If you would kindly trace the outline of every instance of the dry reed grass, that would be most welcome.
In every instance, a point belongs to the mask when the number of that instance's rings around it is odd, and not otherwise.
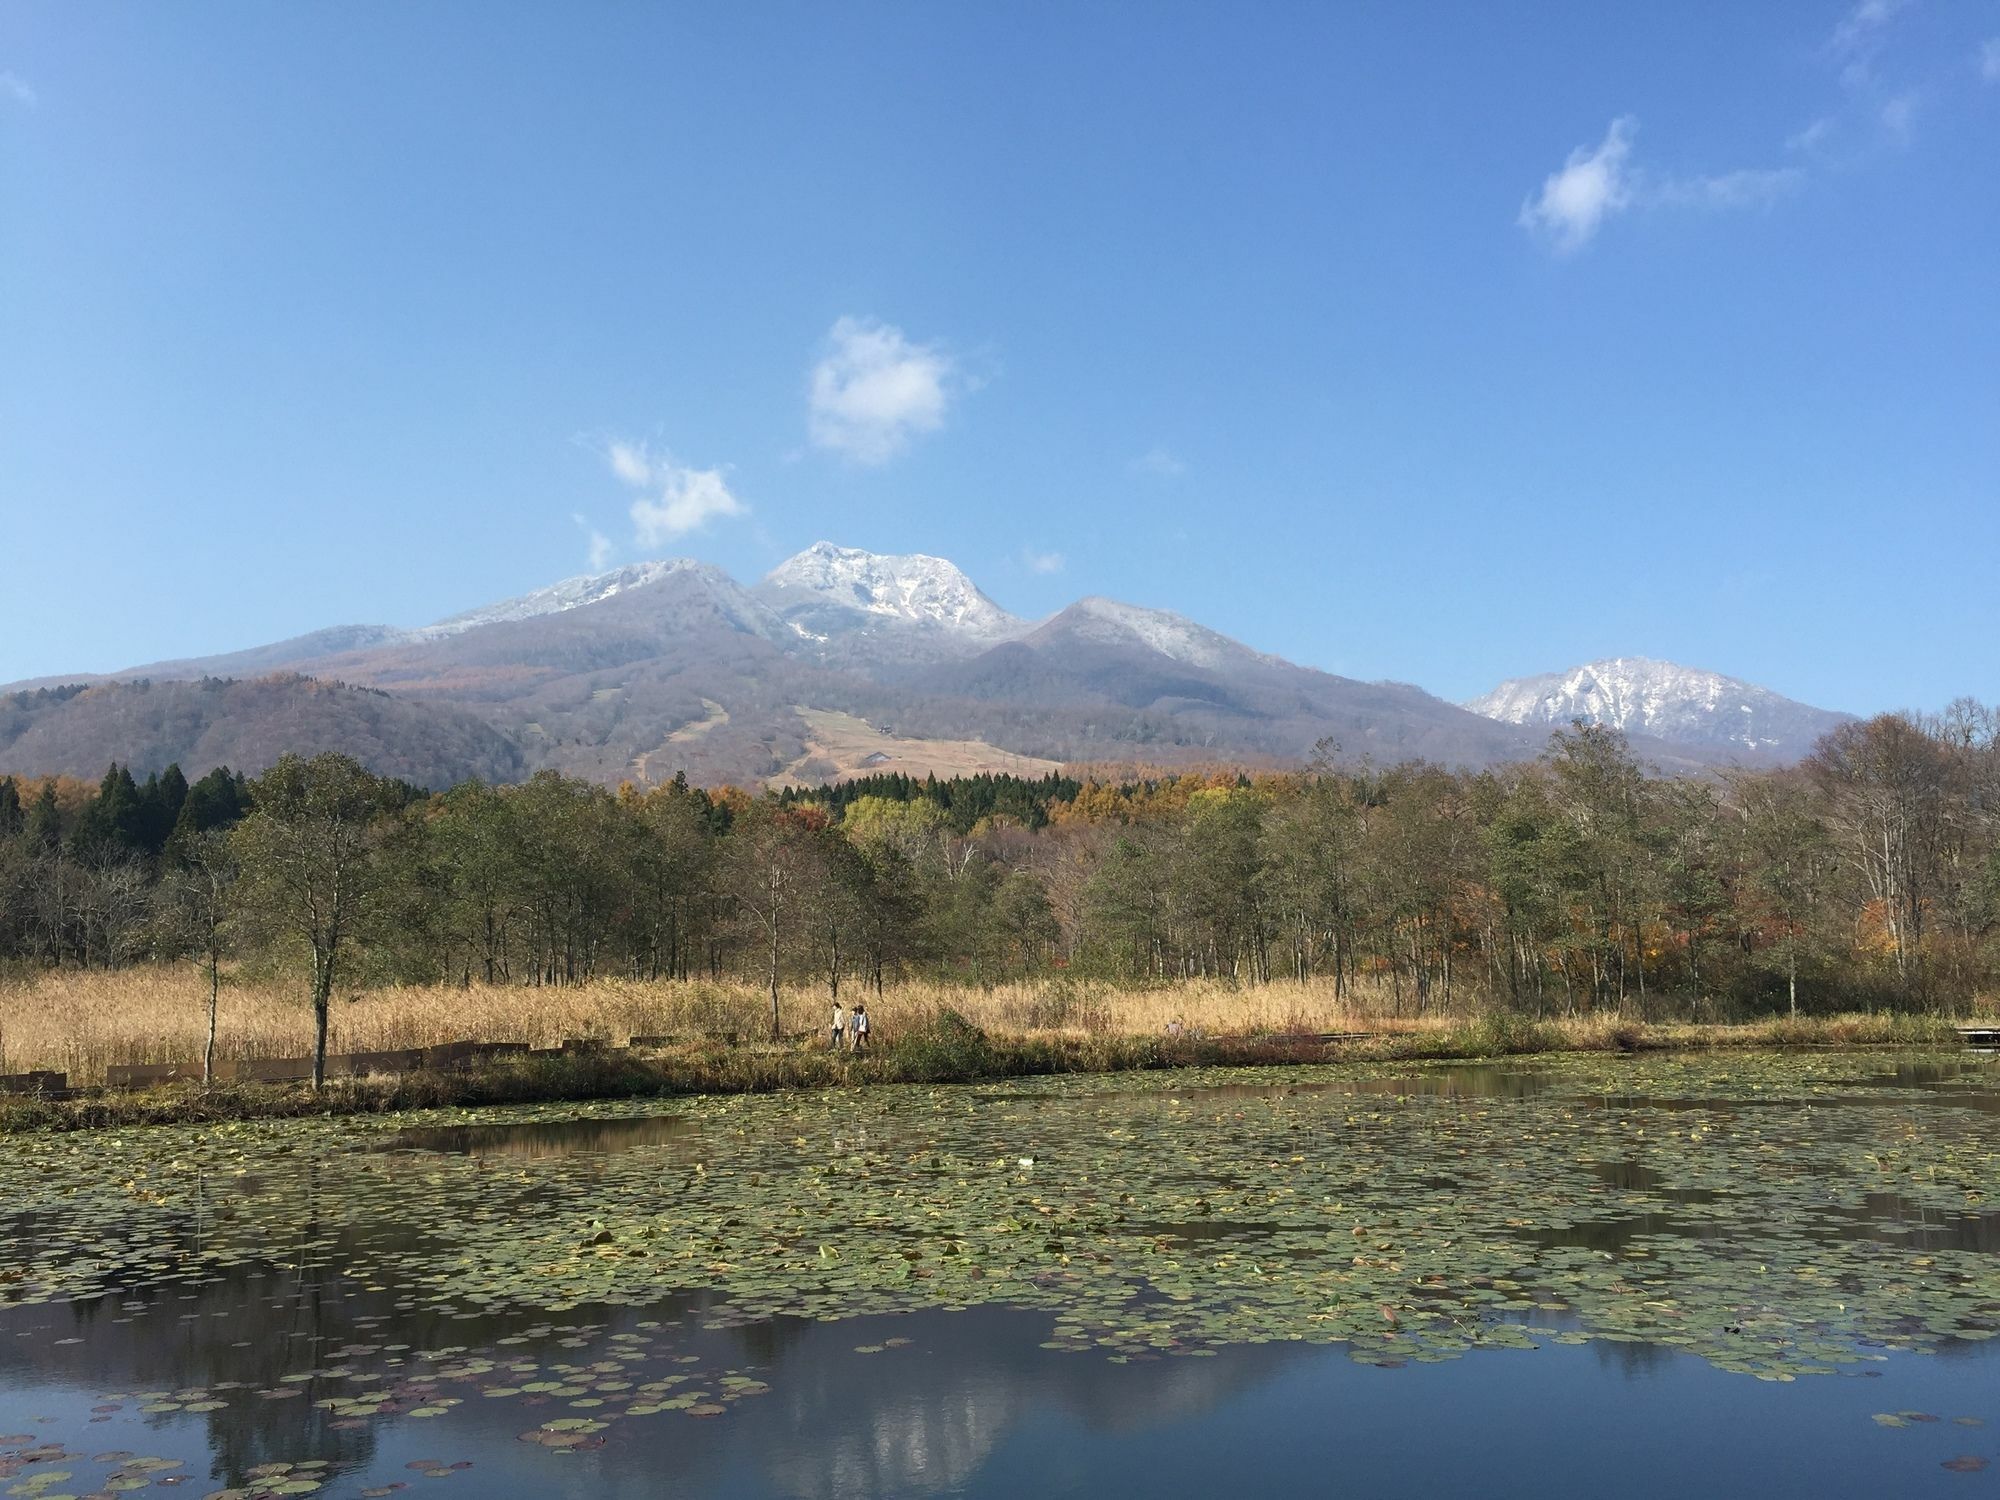
[[[1204,981],[1157,989],[1121,989],[1062,979],[978,989],[919,982],[894,985],[882,997],[866,996],[879,1042],[926,1026],[950,1008],[997,1038],[1161,1037],[1173,1025],[1214,1035],[1368,1031],[1404,1037],[1400,1050],[1422,1051],[1425,1040],[1465,1034],[1471,1014],[1399,1015],[1389,992],[1361,991],[1336,998],[1331,984],[1283,982],[1250,988]],[[335,999],[329,1039],[332,1052],[404,1049],[463,1039],[519,1041],[542,1048],[579,1036],[621,1044],[637,1034],[687,1038],[764,1037],[769,1029],[769,998],[753,986],[738,983],[599,981],[560,989],[501,986],[385,988]],[[198,1060],[205,1036],[207,987],[200,970],[186,964],[111,971],[52,971],[0,986],[0,1073],[47,1069],[65,1072],[77,1086],[99,1083],[108,1065]],[[222,1058],[302,1056],[312,1047],[311,1016],[300,990],[279,985],[224,982],[217,1050]],[[1603,1014],[1541,1024],[1536,1046],[1714,1045],[1715,1028],[1643,1022],[1633,1015]],[[1744,1042],[1774,1044],[1890,1040],[1873,1018],[1815,1020],[1805,1032],[1780,1019],[1732,1029]],[[814,1036],[827,1020],[823,990],[797,986],[782,995],[782,1026],[788,1034]]]
[[[533,988],[500,985],[392,987],[336,998],[330,1021],[329,1050],[347,1052],[404,1049],[463,1039],[520,1041],[542,1048],[569,1038],[599,1038],[619,1045],[636,1035],[757,1038],[769,1034],[769,994],[753,986],[734,982],[642,982],[614,979],[567,987]],[[1272,985],[1238,990],[1214,983],[1160,990],[1117,990],[1070,984],[1013,984],[984,989],[911,982],[890,986],[883,996],[852,992],[869,1003],[877,1039],[927,1024],[949,1008],[996,1036],[1158,1035],[1174,1023],[1212,1033],[1381,1029],[1380,1010],[1335,1000],[1330,986]],[[192,965],[160,965],[116,971],[54,971],[0,986],[0,1073],[42,1069],[64,1071],[77,1085],[100,1082],[108,1065],[195,1060],[205,1037],[207,984]],[[311,1010],[298,988],[224,982],[219,1010],[218,1055],[223,1058],[304,1056],[312,1044]],[[781,1019],[787,1034],[813,1034],[826,1024],[828,1005],[819,988],[793,987],[781,995]],[[1439,1017],[1403,1027],[1446,1024]]]

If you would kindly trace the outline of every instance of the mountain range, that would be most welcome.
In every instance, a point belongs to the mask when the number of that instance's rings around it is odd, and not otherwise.
[[[716,567],[687,559],[647,562],[566,581],[419,628],[350,624],[218,656],[151,663],[115,673],[43,679],[0,691],[0,771],[95,776],[113,759],[143,774],[176,760],[191,775],[220,763],[254,771],[286,750],[344,749],[377,769],[434,787],[468,776],[511,781],[548,767],[606,782],[661,782],[681,770],[698,783],[807,783],[884,769],[945,776],[993,769],[1032,773],[1076,762],[1297,764],[1330,740],[1341,758],[1489,766],[1537,755],[1551,730],[1579,718],[1624,729],[1640,756],[1668,771],[1793,759],[1844,718],[1716,674],[1628,657],[1510,682],[1463,706],[1403,684],[1349,680],[1267,655],[1171,612],[1090,596],[1039,622],[1014,617],[944,558],[875,554],[819,542],[747,588]]]
[[[1619,657],[1593,662],[1564,671],[1511,680],[1464,705],[1472,711],[1513,725],[1558,727],[1580,719],[1680,745],[1739,751],[1746,755],[1793,759],[1850,716],[1804,705],[1764,688],[1723,675],[1641,657]]]

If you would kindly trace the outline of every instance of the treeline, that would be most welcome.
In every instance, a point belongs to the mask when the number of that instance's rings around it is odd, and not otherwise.
[[[673,784],[615,791],[548,772],[510,788],[469,781],[439,795],[374,777],[343,757],[288,758],[255,780],[217,770],[190,786],[174,769],[141,784],[117,766],[99,784],[0,782],[0,956],[19,964],[112,965],[181,954],[300,965],[322,1005],[335,986],[395,981],[570,984],[605,975],[666,979],[729,975],[839,987],[913,973],[980,983],[1061,971],[1113,980],[1318,978],[1341,990],[1361,984],[1410,1012],[1482,1004],[1565,1013],[1653,998],[1727,1009],[1894,1007],[1950,1010],[1992,993],[2000,976],[2000,740],[1992,711],[1964,702],[1937,718],[1888,716],[1838,729],[1798,768],[1697,780],[1649,778],[1617,734],[1584,726],[1557,735],[1539,762],[1476,774],[1425,766],[1186,775],[1123,782],[986,776],[942,783],[893,776],[770,796]]]
[[[1084,791],[1084,781],[1055,772],[1033,780],[1002,773],[984,773],[941,781],[933,775],[918,780],[905,773],[879,773],[813,789],[790,787],[778,794],[780,804],[789,808],[807,804],[822,807],[838,821],[857,802],[878,798],[905,804],[919,799],[934,804],[943,811],[945,826],[955,833],[966,834],[983,822],[1004,817],[1036,830],[1048,824],[1052,807],[1073,802]]]

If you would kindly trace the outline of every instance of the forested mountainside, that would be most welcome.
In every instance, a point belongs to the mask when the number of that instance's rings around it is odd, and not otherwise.
[[[290,750],[335,751],[352,756],[380,775],[438,788],[472,777],[509,782],[525,774],[525,761],[510,739],[474,714],[445,705],[418,703],[381,691],[289,674],[246,681],[219,679],[109,682],[0,695],[0,770],[37,775],[100,776],[109,762],[129,767],[142,777],[176,765],[195,778],[218,766],[264,768]]]

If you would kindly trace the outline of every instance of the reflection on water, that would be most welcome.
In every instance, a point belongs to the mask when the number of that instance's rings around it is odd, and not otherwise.
[[[1328,1272],[1292,1321],[1241,1324],[1258,1342],[1089,1342],[1063,1332],[1065,1308],[980,1305],[851,1318],[757,1317],[705,1290],[618,1305],[559,1301],[485,1283],[446,1230],[478,1221],[525,1232],[559,1211],[582,1222],[612,1190],[642,1196],[668,1246],[687,1239],[674,1196],[731,1150],[749,1151],[738,1114],[704,1126],[679,1116],[461,1123],[385,1134],[376,1152],[335,1151],[214,1184],[145,1229],[112,1227],[73,1242],[99,1294],[0,1309],[0,1490],[23,1496],[100,1495],[158,1483],[116,1454],[150,1455],[207,1491],[279,1482],[267,1466],[324,1462],[329,1497],[376,1493],[435,1472],[492,1500],[550,1496],[786,1496],[1320,1493],[1336,1478],[1356,1493],[1663,1496],[1726,1490],[1822,1495],[1912,1494],[1963,1452],[1993,1452],[2000,1419],[1999,1343],[1949,1336],[1938,1359],[1864,1348],[1839,1374],[1792,1385],[1760,1382],[1674,1348],[1674,1326],[1574,1347],[1593,1311],[1536,1279],[1546,1261],[1615,1304],[1662,1305],[1695,1253],[1722,1288],[1671,1313],[1704,1326],[1786,1313],[1825,1246],[1848,1246],[1895,1269],[1913,1327],[1932,1314],[1943,1272],[2000,1295],[2000,1210],[1939,1207],[1917,1178],[1945,1148],[1994,1172],[1991,1068],[1909,1064],[1792,1098],[1682,1094],[1584,1094],[1530,1064],[1458,1067],[1376,1078],[1325,1077],[1089,1093],[1059,1101],[1063,1129],[1135,1139],[1161,1166],[1150,1195],[1092,1182],[1086,1217],[1042,1227],[1060,1161],[1016,1154],[1052,1141],[1051,1098],[1030,1090],[978,1090],[954,1106],[989,1125],[990,1157],[922,1168],[902,1219],[864,1219],[877,1245],[901,1245],[970,1170],[1006,1171],[1013,1221],[978,1227],[1004,1239],[1029,1226],[1068,1275],[1108,1275],[1081,1247],[1107,1244],[1148,1269],[1114,1314],[1139,1327],[1218,1280],[1245,1297],[1290,1260]],[[1310,1338],[1311,1319],[1336,1311],[1351,1267],[1367,1320],[1407,1320],[1429,1299],[1469,1326],[1511,1328],[1521,1346],[1377,1369]],[[762,1142],[759,1171],[826,1174],[798,1232],[808,1251],[853,1205],[845,1144],[804,1137]],[[1828,1185],[1812,1213],[1770,1184],[1805,1181],[1797,1143],[1846,1132],[1895,1192]],[[1299,1202],[1287,1172],[1392,1127],[1403,1153],[1368,1155],[1366,1181],[1321,1174],[1324,1201]],[[1525,1175],[1509,1160],[1517,1121],[1546,1130],[1582,1118],[1591,1130]],[[1781,1102],[1798,1111],[1741,1158],[1687,1147]],[[891,1110],[864,1123],[884,1159],[907,1163],[934,1150]],[[402,1216],[353,1212],[356,1172],[417,1187]],[[1418,1269],[1424,1230],[1440,1221],[1437,1267],[1479,1250],[1488,1269],[1449,1289]],[[1240,1132],[1243,1150],[1178,1170],[1175,1132]],[[48,1230],[46,1216],[14,1215],[0,1244],[0,1287],[13,1243]],[[1387,1264],[1406,1294],[1378,1314],[1367,1269]],[[612,1248],[585,1237],[549,1250],[561,1266]],[[284,1236],[260,1236],[257,1214],[282,1193]],[[1397,1231],[1342,1197],[1409,1209]],[[837,1253],[822,1273],[836,1313],[848,1285]],[[1908,1410],[1943,1419],[1889,1430],[1870,1417]],[[220,1263],[200,1253],[219,1242],[251,1248]]]
[[[330,1286],[277,1292],[256,1276],[132,1306],[45,1308],[0,1319],[0,1465],[13,1437],[63,1446],[60,1467],[87,1483],[119,1470],[104,1450],[179,1460],[198,1489],[244,1484],[260,1463],[330,1459],[334,1496],[418,1478],[411,1465],[467,1465],[461,1480],[492,1500],[569,1496],[787,1497],[1297,1494],[1325,1493],[1331,1475],[1364,1495],[1600,1496],[1611,1473],[1620,1494],[1654,1498],[1720,1491],[1812,1495],[1904,1494],[1968,1444],[1941,1422],[1903,1441],[1868,1420],[1874,1410],[1918,1410],[1995,1421],[1994,1361],[1903,1360],[1862,1379],[1821,1382],[1815,1402],[1793,1401],[1676,1352],[1638,1343],[1556,1348],[1387,1372],[1350,1363],[1336,1350],[1286,1343],[1121,1363],[1043,1349],[1046,1316],[994,1307],[837,1323],[712,1324],[718,1308],[678,1302],[651,1309],[579,1309],[565,1320],[400,1319],[378,1299]],[[485,1396],[528,1378],[505,1364],[492,1376],[456,1376],[473,1346],[546,1375],[559,1368],[630,1385],[663,1375],[714,1389],[720,1370],[752,1377],[770,1392],[707,1417],[672,1411],[620,1423],[600,1446],[553,1452],[520,1436],[579,1408],[561,1396]],[[377,1374],[420,1387],[416,1399],[457,1401],[434,1418],[340,1419],[318,1403]],[[146,1415],[134,1391],[177,1392],[198,1377],[221,1407]],[[1751,1482],[1779,1454],[1775,1483]],[[309,1369],[345,1375],[282,1382]]]
[[[1666,1198],[1677,1203],[1707,1203],[1715,1200],[1720,1190],[1711,1188],[1671,1186],[1665,1174],[1636,1159],[1629,1157],[1610,1162],[1596,1162],[1588,1164],[1590,1171],[1608,1186],[1624,1192],[1641,1193]]]
[[[685,1144],[698,1134],[698,1125],[684,1118],[671,1115],[547,1122],[541,1121],[433,1126],[399,1131],[375,1149],[424,1151],[526,1159],[609,1153],[662,1145]]]
[[[1929,1251],[1950,1250],[2000,1255],[2000,1211],[1948,1213],[1928,1207],[1906,1196],[1891,1194],[1867,1194],[1860,1208],[1848,1211],[1853,1217],[1853,1237],[1877,1239]]]
[[[1390,1098],[1465,1098],[1526,1099],[1542,1095],[1561,1085],[1547,1070],[1530,1064],[1452,1063],[1413,1073],[1374,1077],[1335,1077],[1273,1083],[1246,1079],[1181,1091],[1122,1091],[1113,1086],[1102,1090],[1102,1096],[1204,1103],[1316,1094]],[[1039,1097],[1025,1092],[983,1091],[981,1101],[992,1103],[1034,1101]]]
[[[1673,1186],[1666,1174],[1634,1159],[1589,1164],[1591,1172],[1621,1196],[1607,1202],[1604,1215],[1563,1226],[1532,1230],[1526,1237],[1544,1248],[1573,1247],[1608,1253],[1621,1253],[1643,1238],[1662,1236],[1715,1242],[1783,1232],[1808,1241],[1827,1238],[1873,1242],[1928,1251],[1957,1251],[2000,1255],[2000,1212],[1946,1212],[1900,1194],[1866,1193],[1858,1206],[1828,1205],[1814,1224],[1776,1225],[1758,1215],[1758,1205],[1724,1189]],[[1716,1206],[1707,1216],[1650,1207],[1661,1200],[1680,1209]]]
[[[86,1450],[167,1455],[222,1486],[244,1486],[259,1465],[316,1457],[349,1475],[385,1474],[405,1464],[406,1427],[422,1427],[427,1454],[480,1469],[482,1487],[503,1496],[546,1494],[548,1483],[588,1478],[589,1493],[728,1492],[845,1497],[958,1490],[1033,1407],[1055,1404],[1092,1430],[1127,1433],[1161,1421],[1193,1421],[1307,1352],[1289,1347],[1238,1351],[1227,1358],[1157,1360],[1122,1369],[1045,1350],[1046,1317],[997,1307],[828,1324],[782,1318],[740,1324],[709,1298],[673,1298],[651,1309],[580,1309],[567,1318],[399,1315],[393,1296],[307,1273],[306,1281],[268,1273],[224,1277],[187,1292],[12,1312],[0,1318],[0,1413],[12,1434],[71,1445],[64,1466],[87,1463]],[[600,1398],[518,1394],[523,1381],[560,1372],[557,1378],[636,1386],[659,1377],[726,1391],[720,1380],[753,1377],[771,1393],[697,1422],[675,1411],[622,1426],[616,1443],[565,1455],[522,1444],[522,1431],[601,1407]],[[390,1394],[388,1421],[344,1418],[327,1401],[357,1390]],[[200,1392],[206,1411],[149,1411],[170,1395]],[[507,1362],[492,1371],[467,1375],[469,1350],[483,1350]],[[443,1421],[410,1417],[447,1400]]]

